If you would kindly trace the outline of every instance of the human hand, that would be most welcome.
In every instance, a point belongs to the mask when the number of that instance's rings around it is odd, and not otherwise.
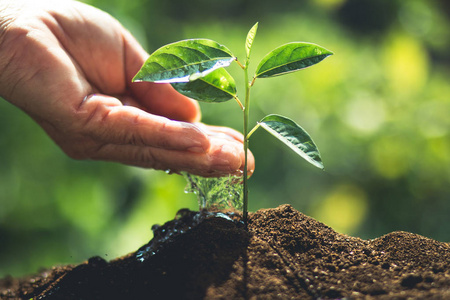
[[[88,159],[112,161],[148,168],[176,171],[184,171],[203,176],[219,176],[238,172],[244,168],[243,136],[230,128],[199,125],[200,111],[197,102],[177,93],[169,84],[131,83],[131,79],[144,62],[148,55],[131,35],[111,16],[88,5],[69,0],[40,1],[36,0],[13,0],[0,2],[0,96],[20,108],[33,118],[61,148],[66,154],[75,159]],[[249,153],[249,173],[254,171],[254,157]]]

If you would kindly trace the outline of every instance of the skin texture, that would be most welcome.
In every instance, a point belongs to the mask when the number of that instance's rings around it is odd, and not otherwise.
[[[119,22],[106,13],[90,6],[75,1],[65,0],[44,1],[0,0],[0,96],[21,109],[36,121],[65,153],[72,158],[112,161],[147,168],[170,170],[174,172],[184,171],[203,176],[218,176],[242,172],[244,163],[243,138],[241,134],[229,128],[209,126],[199,123],[201,115],[197,102],[178,93],[169,84],[131,83],[132,78],[145,61],[148,55],[129,32],[123,28]],[[249,172],[254,172],[254,157],[249,153]]]

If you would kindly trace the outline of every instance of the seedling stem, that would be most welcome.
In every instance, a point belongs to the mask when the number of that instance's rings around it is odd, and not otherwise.
[[[257,22],[248,33],[245,45],[246,53],[245,64],[242,64],[228,48],[212,40],[204,39],[189,39],[170,44],[162,47],[151,54],[140,70],[133,79],[133,81],[147,81],[159,83],[170,83],[179,92],[198,101],[213,102],[223,102],[234,98],[243,112],[243,145],[245,157],[243,175],[243,219],[246,227],[248,222],[248,164],[249,138],[260,126],[281,141],[299,155],[316,167],[323,169],[323,165],[318,149],[306,131],[293,121],[280,115],[269,115],[264,117],[249,133],[250,90],[256,79],[279,76],[303,69],[318,63],[333,53],[325,48],[311,43],[299,42],[288,43],[277,48],[267,54],[260,62],[250,82],[248,70],[251,50],[258,26]],[[245,97],[244,104],[238,99],[236,85],[234,79],[225,69],[234,61],[244,70],[245,90]]]

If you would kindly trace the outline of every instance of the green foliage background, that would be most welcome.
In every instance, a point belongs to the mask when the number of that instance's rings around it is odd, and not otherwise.
[[[293,41],[313,42],[334,51],[335,55],[310,69],[277,78],[257,80],[253,89],[251,120],[255,122],[268,113],[279,113],[295,120],[310,133],[321,151],[326,170],[321,171],[308,164],[263,131],[253,134],[250,146],[257,160],[257,169],[250,181],[250,210],[273,207],[286,203],[344,233],[365,238],[373,238],[395,230],[405,230],[443,241],[450,241],[450,83],[450,44],[449,3],[444,0],[348,0],[270,1],[242,0],[218,1],[92,0],[87,2],[110,13],[121,21],[150,52],[165,44],[186,38],[210,38],[228,46],[235,54],[245,56],[244,41],[248,30],[257,20],[260,24],[252,52],[253,68],[266,53],[281,44]],[[184,193],[185,180],[180,176],[108,163],[71,160],[65,156],[30,118],[4,100],[0,103],[0,276],[10,275],[18,276],[60,263],[78,263],[96,254],[111,259],[135,250],[151,238],[150,225],[171,219],[179,208],[197,206],[195,196]],[[203,104],[203,122],[228,126],[241,130],[241,113],[233,100],[224,104]],[[231,69],[239,82],[241,72]]]

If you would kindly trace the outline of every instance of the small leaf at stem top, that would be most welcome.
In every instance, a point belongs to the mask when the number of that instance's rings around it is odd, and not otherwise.
[[[172,83],[172,86],[181,94],[199,101],[210,102],[223,102],[235,98],[237,93],[235,81],[231,75],[223,68],[220,68],[197,80],[185,83]]]
[[[248,62],[250,55],[253,42],[258,28],[258,22],[254,24],[254,25],[250,30],[247,36],[245,45],[247,57],[247,62]]]
[[[140,70],[133,79],[133,81],[146,81],[162,83],[187,82],[192,81],[205,76],[217,69],[229,66],[235,58],[229,49],[222,45],[214,41],[206,39],[189,39],[169,44],[160,48],[151,54]]]
[[[288,146],[295,152],[309,162],[320,169],[324,169],[318,148],[317,147],[307,132],[292,120],[283,116],[277,115],[268,115],[259,122],[259,125]]]
[[[282,45],[266,55],[258,65],[255,76],[257,78],[265,78],[277,76],[296,71],[313,65],[318,63],[334,53],[316,44],[300,42],[294,42],[288,44]]]

